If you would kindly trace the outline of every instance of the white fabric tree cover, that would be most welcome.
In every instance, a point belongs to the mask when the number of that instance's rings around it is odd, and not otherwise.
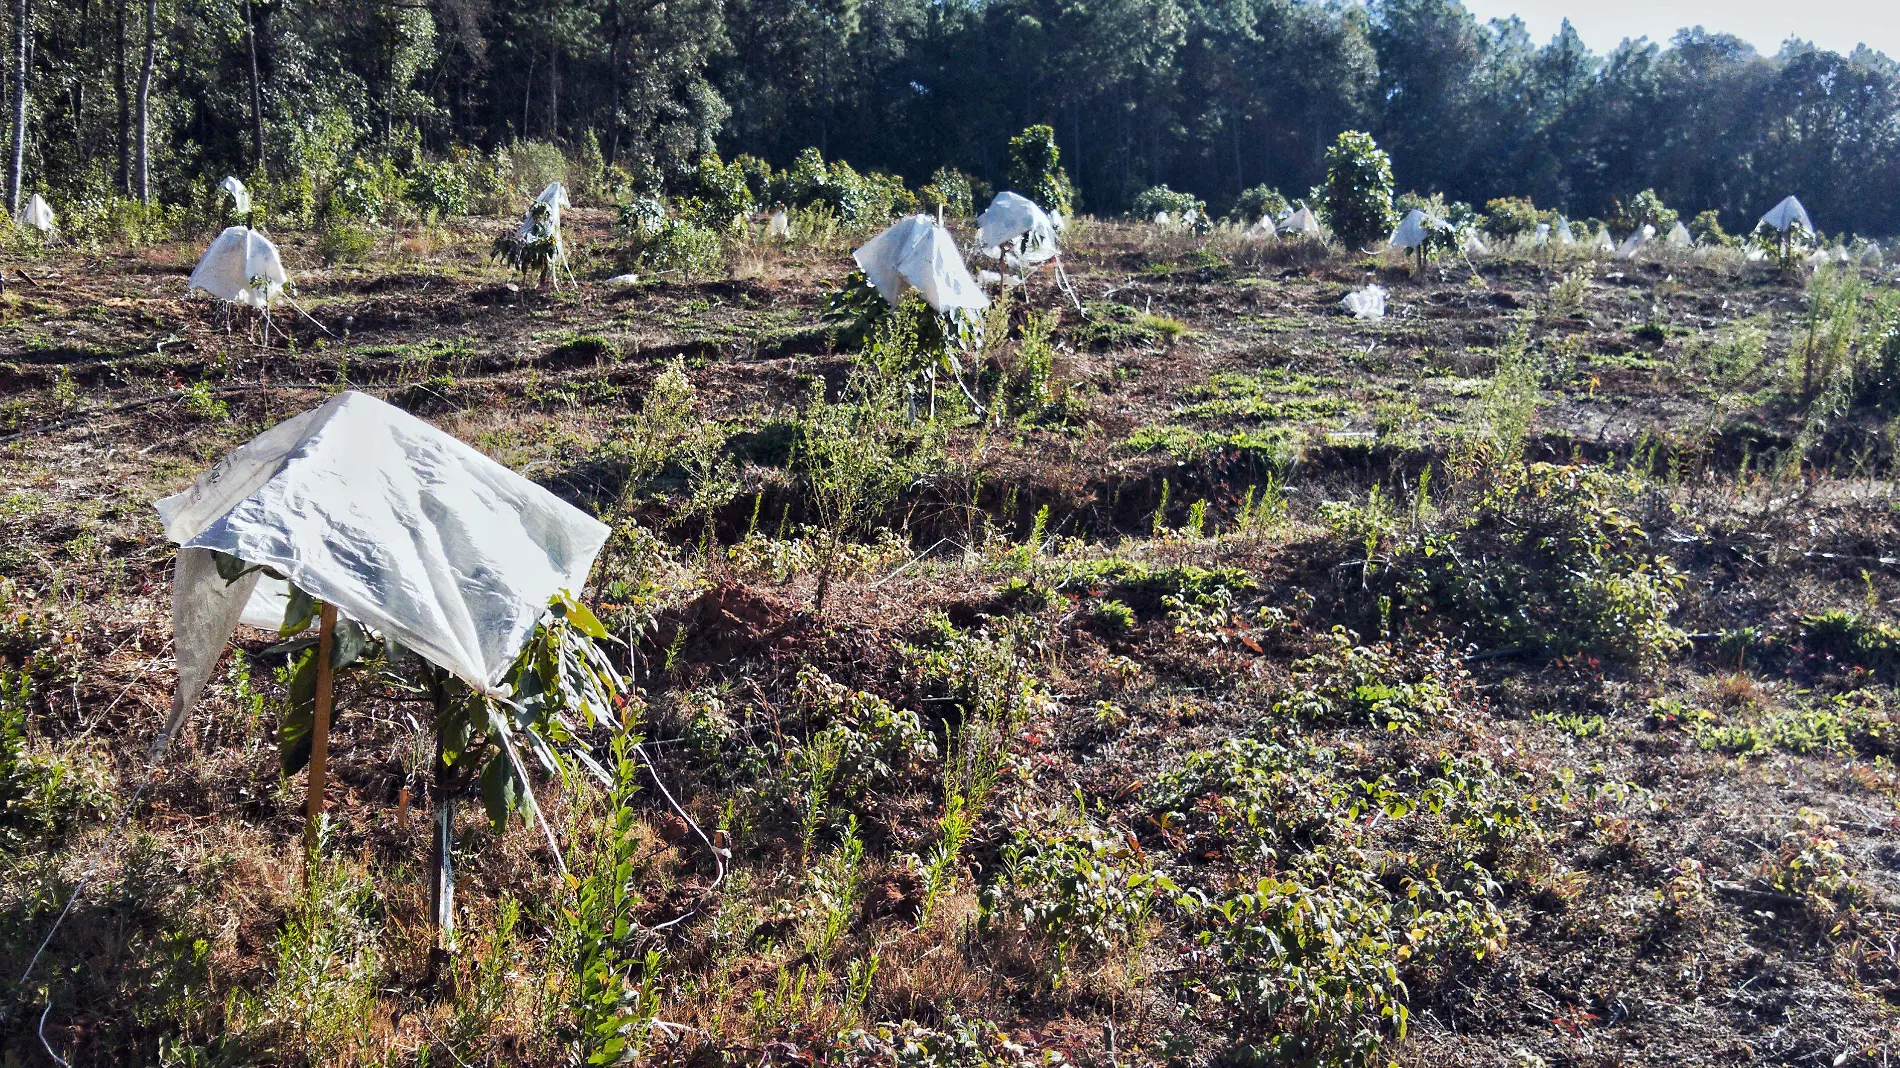
[[[551,223],[558,228],[561,224],[561,211],[572,206],[563,182],[556,181],[549,184],[536,198],[536,203],[549,205]]]
[[[1488,247],[1478,232],[1473,231],[1467,235],[1463,245],[1463,249],[1466,255],[1482,255],[1488,253]]]
[[[1387,290],[1375,283],[1363,289],[1349,292],[1341,302],[1356,318],[1369,321],[1382,320],[1384,316]]]
[[[1600,227],[1593,240],[1593,247],[1599,251],[1614,252],[1617,247],[1616,243],[1606,227]]]
[[[178,684],[161,746],[189,714],[239,621],[275,631],[283,623],[285,584],[254,571],[229,584],[218,574],[215,551],[271,568],[308,594],[488,693],[495,690],[557,591],[579,592],[609,532],[606,526],[441,430],[375,398],[352,390],[264,432],[200,475],[191,488],[156,503],[168,538],[180,545],[173,590]]]
[[[1624,261],[1631,260],[1640,249],[1656,236],[1656,230],[1653,225],[1645,224],[1640,230],[1630,235],[1616,250],[1616,259]]]
[[[987,209],[977,217],[978,238],[986,256],[993,258],[1002,254],[1004,245],[1022,238],[1017,256],[1021,263],[1029,265],[1041,264],[1055,257],[1059,253],[1053,221],[1036,203],[1016,193],[1005,191],[997,194]]]
[[[1243,239],[1250,240],[1258,240],[1271,239],[1276,235],[1277,229],[1270,215],[1264,215],[1250,226],[1245,229],[1242,234]]]
[[[1408,212],[1395,229],[1389,239],[1389,245],[1402,249],[1412,249],[1426,243],[1432,231],[1442,228],[1445,224],[1420,209],[1415,208]]]
[[[1791,226],[1798,227],[1801,231],[1812,234],[1814,229],[1809,217],[1800,201],[1791,194],[1779,203],[1759,220],[1758,228],[1765,226],[1784,233],[1788,232]]]
[[[1572,246],[1576,243],[1571,223],[1564,217],[1560,216],[1556,228],[1557,239],[1560,245],[1567,246]]]
[[[983,309],[990,303],[971,276],[950,234],[930,216],[916,215],[898,221],[853,253],[854,258],[869,280],[892,307],[898,306],[905,292],[914,286],[935,311],[942,313],[957,309]]]
[[[768,236],[776,238],[790,238],[789,220],[786,212],[782,209],[775,212],[770,218],[767,230]]]
[[[1166,210],[1157,212],[1152,221],[1155,225],[1164,226],[1172,225],[1173,221],[1172,217]]]
[[[43,234],[50,234],[55,229],[55,215],[49,205],[40,194],[34,193],[21,211],[18,218],[20,224],[34,229]]]
[[[1549,243],[1551,232],[1551,225],[1547,223],[1539,223],[1529,243],[1534,247],[1543,247]]]
[[[192,272],[188,285],[189,291],[202,290],[222,300],[264,308],[281,293],[288,280],[277,247],[260,233],[241,225],[227,228],[215,239]],[[262,286],[254,286],[252,279],[263,279]]]
[[[252,209],[252,201],[250,193],[241,180],[233,176],[228,176],[219,183],[217,189],[229,194],[233,202],[233,211],[238,214],[248,214]]]
[[[1665,239],[1667,244],[1672,248],[1685,249],[1693,246],[1694,242],[1693,237],[1684,225],[1678,220],[1672,227]]]
[[[1321,227],[1309,208],[1302,207],[1288,216],[1286,220],[1280,227],[1280,231],[1300,234],[1317,235],[1321,234]]]

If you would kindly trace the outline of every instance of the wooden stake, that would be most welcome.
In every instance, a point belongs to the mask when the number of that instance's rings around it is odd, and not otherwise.
[[[308,857],[314,860],[318,845],[318,834],[325,807],[325,792],[329,733],[332,710],[333,686],[332,649],[337,612],[333,605],[325,603],[321,610],[318,640],[312,740],[307,793],[306,846]]]

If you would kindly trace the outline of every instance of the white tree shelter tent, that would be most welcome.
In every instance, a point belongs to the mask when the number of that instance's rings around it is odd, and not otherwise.
[[[247,216],[252,210],[252,201],[250,193],[241,180],[233,176],[228,176],[219,183],[217,188],[231,197],[234,213]]]
[[[1288,216],[1279,228],[1280,232],[1316,236],[1321,235],[1321,227],[1309,208],[1302,207]]]
[[[52,234],[56,225],[54,212],[40,194],[34,193],[17,216],[19,224],[33,229],[44,235]]]
[[[1806,210],[1796,196],[1790,195],[1782,200],[1759,220],[1758,228],[1767,227],[1783,234],[1796,230],[1812,235],[1815,231]]]
[[[1406,215],[1394,230],[1389,239],[1389,245],[1396,248],[1409,250],[1424,245],[1434,231],[1447,231],[1451,229],[1448,224],[1415,207]]]
[[[156,761],[188,717],[239,622],[278,631],[286,621],[287,582],[323,605],[315,655],[315,694],[308,767],[306,843],[313,856],[323,812],[332,688],[332,648],[345,635],[340,616],[447,671],[487,697],[510,700],[502,680],[559,592],[579,592],[609,532],[606,526],[432,425],[368,396],[351,390],[260,435],[199,476],[191,487],[156,504],[168,537],[180,546],[174,577],[174,649],[179,674],[172,709],[151,754]],[[430,920],[453,944],[453,796],[436,791]],[[558,861],[559,849],[537,806],[528,803]],[[504,735],[505,754],[524,783],[526,772]],[[220,571],[232,557],[241,569],[234,579]]]
[[[277,247],[260,233],[242,225],[227,228],[214,240],[192,272],[188,285],[190,291],[201,290],[227,302],[267,309],[272,301],[281,295],[288,280]]]
[[[366,394],[350,391],[266,431],[199,476],[193,486],[156,504],[168,537],[180,546],[174,582],[174,626],[179,682],[160,746],[184,723],[240,620],[273,631],[285,620],[282,582],[260,582],[257,570],[228,583],[217,572],[216,553],[270,569],[313,597],[491,695],[557,592],[580,590],[609,529],[541,487],[425,422]]]
[[[1656,236],[1656,229],[1653,225],[1645,224],[1637,232],[1633,233],[1616,249],[1615,258],[1620,261],[1626,261],[1632,259],[1640,249]]]
[[[1058,289],[1070,298],[1079,312],[1084,308],[1063,270],[1056,235],[1060,225],[1034,201],[1013,192],[1005,191],[996,195],[989,206],[977,219],[979,243],[985,256],[1004,260],[1024,276],[1044,263],[1052,263]]]
[[[1575,244],[1575,237],[1572,230],[1572,224],[1564,217],[1560,216],[1556,228],[1559,244],[1565,246],[1571,246]]]
[[[1057,257],[1059,253],[1053,220],[1037,204],[1017,193],[1006,191],[997,194],[989,206],[977,219],[979,241],[987,257],[1001,257],[1007,252],[1024,266],[1038,265]]]
[[[1264,215],[1244,230],[1241,236],[1245,240],[1264,240],[1276,237],[1277,229],[1271,215]]]
[[[1667,245],[1675,249],[1684,249],[1691,248],[1695,243],[1690,231],[1679,221],[1672,226],[1665,239]]]
[[[908,290],[915,287],[932,309],[940,313],[988,308],[990,301],[971,276],[949,232],[928,215],[916,215],[898,221],[855,251],[852,257],[889,306],[897,307]]]
[[[561,211],[572,207],[564,183],[557,181],[550,183],[537,197],[535,202],[548,205],[552,223],[558,228],[561,222]]]

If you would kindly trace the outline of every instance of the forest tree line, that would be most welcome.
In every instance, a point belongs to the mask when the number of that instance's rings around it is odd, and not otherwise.
[[[1687,210],[1718,209],[1729,229],[1745,229],[1783,194],[1798,193],[1823,231],[1900,234],[1900,64],[1863,46],[1848,56],[1791,41],[1772,57],[1720,32],[1687,29],[1669,42],[1627,41],[1606,56],[1590,52],[1570,26],[1540,44],[1516,21],[1479,22],[1456,0],[644,0],[7,0],[9,196],[180,198],[223,173],[323,179],[355,156],[413,158],[531,139],[589,152],[651,182],[687,174],[704,153],[753,154],[782,167],[805,147],[917,183],[945,165],[997,183],[1007,175],[1007,139],[1032,123],[1054,127],[1081,211],[1123,211],[1139,191],[1162,182],[1219,206],[1263,182],[1297,197],[1323,178],[1325,149],[1342,129],[1368,129],[1391,154],[1400,187],[1474,203],[1515,195],[1586,217],[1646,187]]]

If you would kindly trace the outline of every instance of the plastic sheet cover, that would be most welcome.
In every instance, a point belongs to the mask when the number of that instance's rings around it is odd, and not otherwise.
[[[1445,228],[1445,224],[1420,209],[1411,209],[1395,229],[1389,239],[1389,245],[1402,249],[1413,249],[1425,243],[1432,231]]]
[[[572,207],[566,188],[562,182],[556,181],[549,184],[536,198],[536,203],[547,204],[550,210],[550,222],[556,227],[560,227],[562,210]]]
[[[1653,225],[1645,224],[1640,230],[1630,235],[1616,250],[1616,259],[1624,261],[1632,259],[1639,250],[1655,237],[1656,229]]]
[[[970,274],[949,232],[928,215],[916,215],[898,221],[854,252],[853,257],[872,284],[892,307],[899,305],[906,291],[914,286],[933,309],[940,313],[961,309],[983,309],[990,303]]]
[[[178,683],[161,746],[188,716],[239,621],[274,630],[284,621],[284,584],[254,571],[229,584],[217,572],[215,551],[273,570],[315,598],[483,690],[493,692],[557,591],[579,592],[609,531],[606,526],[441,430],[380,400],[352,390],[264,432],[200,475],[191,487],[156,504],[168,538],[180,546],[174,578],[174,620]]]
[[[1276,236],[1277,229],[1273,220],[1270,215],[1264,215],[1241,233],[1244,240],[1259,240],[1270,239]]]
[[[1665,241],[1671,248],[1685,249],[1693,246],[1694,240],[1688,229],[1678,220],[1672,227],[1666,236]]]
[[[1385,314],[1387,290],[1375,283],[1363,289],[1349,292],[1340,302],[1358,319],[1372,321],[1382,320]]]
[[[1295,233],[1313,235],[1318,236],[1321,232],[1321,227],[1309,208],[1302,207],[1291,214],[1279,228],[1282,233]]]
[[[1791,226],[1810,234],[1815,232],[1806,210],[1796,196],[1791,195],[1785,198],[1759,220],[1757,228],[1765,226],[1780,232],[1788,232]]]
[[[264,308],[281,293],[288,280],[277,247],[260,233],[241,225],[227,228],[211,244],[191,274],[188,285],[190,290],[202,290],[222,300]],[[253,286],[252,279],[263,279],[262,286]]]
[[[230,195],[233,202],[233,210],[238,214],[249,214],[252,209],[252,201],[251,196],[244,184],[237,178],[233,176],[228,176],[219,183],[217,188]]]
[[[55,228],[55,215],[49,205],[40,194],[34,193],[18,216],[19,224],[33,228],[43,234],[49,233]]]
[[[1033,265],[1048,261],[1058,254],[1055,225],[1049,215],[1031,200],[1016,193],[1006,191],[996,194],[989,207],[977,217],[978,239],[987,257],[994,258],[1002,254],[1004,245],[1021,238],[1021,248],[1014,253],[1021,264]]]

